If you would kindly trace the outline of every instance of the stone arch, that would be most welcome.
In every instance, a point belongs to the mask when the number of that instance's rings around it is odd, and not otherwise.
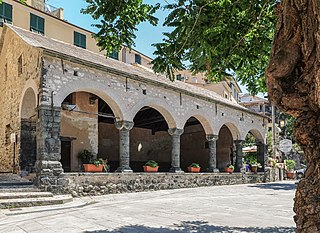
[[[246,136],[249,132],[250,133],[256,138],[256,140],[263,142],[264,140],[263,134],[257,129],[251,129],[243,132],[244,134],[240,137],[242,138],[246,138]]]
[[[59,107],[61,106],[61,104],[66,97],[70,94],[76,92],[87,92],[95,95],[99,97],[109,105],[113,112],[118,122],[119,121],[123,120],[123,112],[120,103],[119,104],[120,97],[113,92],[115,91],[109,90],[111,91],[106,91],[107,87],[101,83],[96,82],[88,80],[84,81],[76,81],[67,83],[64,87],[60,89],[55,93],[53,101],[54,106]]]
[[[149,107],[153,108],[159,112],[164,118],[169,128],[176,128],[177,126],[177,120],[176,122],[177,117],[175,117],[174,112],[167,109],[170,109],[170,106],[162,101],[160,101],[157,99],[152,98],[148,98],[144,100],[135,105],[131,110],[126,117],[128,120],[133,121],[134,118],[137,113],[144,107]]]
[[[32,80],[28,80],[22,92],[22,94],[19,109],[19,114],[20,118],[25,119],[32,117],[36,113],[36,109],[38,101],[38,95],[37,97],[38,89],[36,83]]]
[[[22,96],[21,98],[19,110],[20,122],[20,130],[19,134],[20,140],[19,139],[20,147],[19,165],[21,170],[26,172],[25,174],[34,170],[34,167],[36,159],[36,149],[37,145],[36,138],[36,127],[37,111],[36,111],[38,100],[37,96],[38,90],[36,83],[32,80],[28,80],[22,92]]]
[[[209,117],[205,116],[202,114],[196,114],[184,118],[184,124],[182,125],[185,125],[189,118],[190,119],[192,117],[196,118],[199,121],[203,128],[205,132],[205,134],[209,135],[210,134],[216,134],[219,132],[215,132],[213,126],[212,121],[209,120]]]
[[[222,123],[218,128],[220,132],[220,128],[221,129],[223,125],[227,126],[231,133],[233,138],[233,140],[240,140],[245,138],[246,137],[242,138],[243,134],[242,136],[238,128],[234,123],[230,122],[224,122],[226,123]]]

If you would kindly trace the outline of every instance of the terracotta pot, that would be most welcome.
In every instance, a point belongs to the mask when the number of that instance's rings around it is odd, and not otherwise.
[[[230,168],[225,168],[225,172],[227,172],[231,174],[232,172],[233,174],[234,169]]]
[[[83,164],[84,170],[86,172],[102,172],[103,170],[103,165],[101,164],[98,166],[97,166],[93,164]]]
[[[290,179],[294,179],[295,177],[295,173],[292,171],[287,171],[286,174],[287,178]]]
[[[194,167],[188,167],[188,172],[195,173],[199,173],[201,168],[199,167],[200,168]]]
[[[154,167],[148,166],[143,166],[144,170],[144,172],[157,172],[158,170],[159,166]]]
[[[251,172],[256,173],[257,173],[258,166],[252,165],[251,168]]]

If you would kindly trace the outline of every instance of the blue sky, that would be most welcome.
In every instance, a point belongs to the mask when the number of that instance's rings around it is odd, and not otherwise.
[[[161,26],[165,17],[165,12],[159,10],[156,16],[160,19],[158,27],[154,27],[146,23],[142,23],[138,28],[138,32],[136,33],[137,39],[135,40],[136,44],[135,49],[150,57],[154,57],[153,55],[154,49],[150,44],[161,42],[163,37],[162,32],[166,29]],[[95,28],[91,26],[94,22],[90,15],[85,15],[80,13],[81,9],[86,7],[86,3],[85,0],[51,0],[47,1],[51,6],[60,7],[64,8],[64,13],[65,19],[69,22],[94,32],[96,32]],[[150,0],[146,0],[145,3],[154,3],[154,1]]]
[[[136,45],[135,49],[148,56],[154,59],[153,53],[155,48],[150,44],[161,42],[163,37],[162,33],[167,29],[162,26],[162,24],[166,16],[166,12],[159,10],[156,15],[159,19],[159,23],[157,27],[154,27],[147,23],[143,23],[138,26],[138,30],[136,34],[137,37],[135,41]],[[64,8],[64,13],[65,19],[69,22],[89,30],[94,32],[98,31],[94,27],[90,26],[95,22],[90,15],[85,15],[80,13],[81,9],[86,7],[87,3],[83,0],[48,0],[47,2],[51,5],[56,7],[60,7]],[[240,85],[242,92],[246,93],[246,86]],[[145,0],[146,3],[154,4],[155,0]]]

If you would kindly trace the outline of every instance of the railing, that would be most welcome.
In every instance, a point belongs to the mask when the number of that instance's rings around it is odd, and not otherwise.
[[[50,14],[58,18],[62,18],[62,16],[61,12],[62,8],[58,8],[46,3],[44,0],[32,0],[32,7],[33,7],[37,9]]]

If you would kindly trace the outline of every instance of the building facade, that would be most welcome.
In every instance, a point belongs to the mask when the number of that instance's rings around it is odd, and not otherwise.
[[[69,41],[49,35],[56,30],[47,25],[43,33],[35,32],[33,28],[27,26],[23,27],[10,22],[2,24],[0,44],[0,86],[2,95],[0,99],[0,172],[17,172],[32,167],[37,170],[37,183],[47,190],[59,190],[64,184],[64,172],[81,172],[81,164],[77,154],[84,150],[88,150],[98,158],[108,159],[112,172],[140,172],[144,163],[152,158],[160,163],[160,172],[184,172],[191,163],[199,163],[203,172],[214,172],[223,171],[227,164],[234,164],[238,170],[242,167],[242,143],[248,133],[254,134],[259,150],[258,161],[264,165],[266,159],[265,148],[266,118],[243,107],[238,104],[211,91],[178,81],[173,82],[144,68],[106,57],[100,53],[74,44],[70,36]],[[35,14],[45,18],[44,22],[56,20],[61,23],[59,18],[42,12],[30,6],[25,6],[15,1],[7,1],[12,4],[13,17],[18,17],[15,9],[26,7],[31,26]],[[81,33],[88,33],[66,22],[65,26],[71,27],[71,37],[76,29]]]

